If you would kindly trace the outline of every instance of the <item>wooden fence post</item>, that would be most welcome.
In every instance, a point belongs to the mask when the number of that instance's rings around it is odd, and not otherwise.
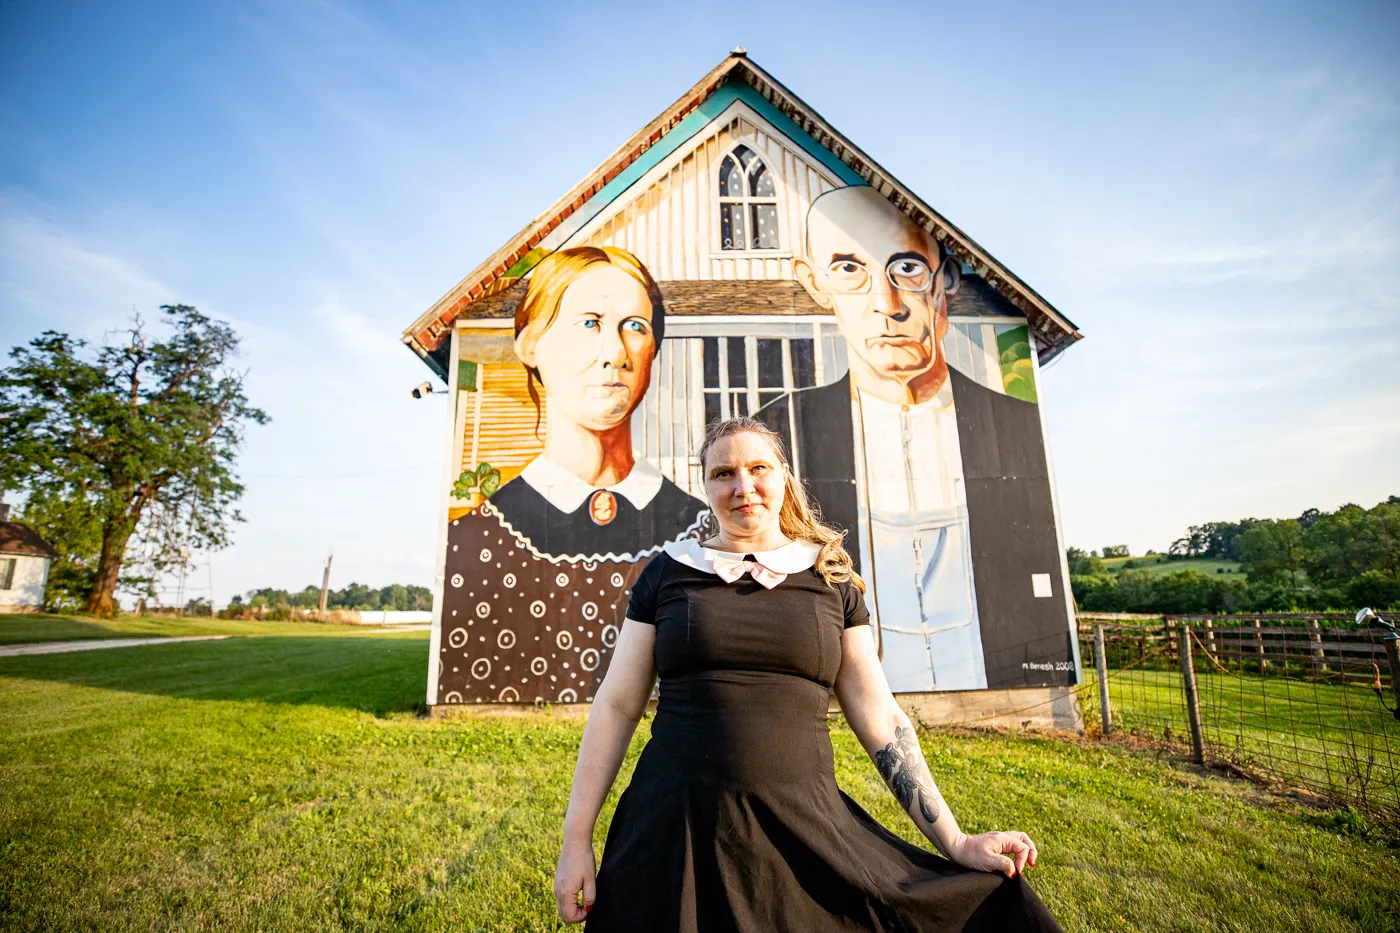
[[[1395,719],[1400,720],[1400,647],[1394,637],[1390,636],[1385,639],[1384,643],[1390,675],[1391,688],[1394,699],[1394,706],[1392,714]]]
[[[1199,699],[1194,669],[1190,627],[1184,624],[1179,630],[1180,659],[1187,710],[1191,733],[1192,747],[1192,760],[1198,764],[1204,764],[1204,740],[1199,705]]]
[[[1107,664],[1104,628],[1103,623],[1095,623],[1095,634],[1096,661],[1101,717],[1102,735],[1112,735],[1112,716],[1108,684]]]
[[[1314,619],[1309,621],[1309,633],[1312,675],[1316,677],[1326,672],[1327,668],[1324,662],[1325,655],[1321,642],[1319,623]]]
[[[1266,656],[1261,620],[1256,619],[1252,622],[1255,630],[1256,646],[1256,650],[1260,672],[1262,673],[1269,665]]]
[[[1205,646],[1207,650],[1213,657],[1217,655],[1215,636],[1213,629],[1213,621],[1210,619],[1205,619],[1203,624],[1205,632]]]

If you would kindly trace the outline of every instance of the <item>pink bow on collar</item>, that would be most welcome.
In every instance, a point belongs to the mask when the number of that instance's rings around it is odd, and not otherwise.
[[[768,589],[774,588],[786,578],[787,574],[775,572],[753,559],[737,559],[725,557],[715,553],[712,557],[712,565],[716,573],[727,583],[732,583],[746,573],[750,573],[755,581]]]

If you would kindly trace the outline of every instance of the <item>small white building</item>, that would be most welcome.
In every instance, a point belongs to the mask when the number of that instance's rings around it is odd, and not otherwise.
[[[48,573],[51,561],[58,556],[56,551],[34,531],[22,523],[5,520],[8,516],[8,507],[0,504],[0,613],[35,612],[42,610]]]

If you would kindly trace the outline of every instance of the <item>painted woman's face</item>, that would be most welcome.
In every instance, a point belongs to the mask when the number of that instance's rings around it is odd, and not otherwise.
[[[716,440],[706,455],[705,492],[712,511],[721,527],[732,536],[743,537],[761,534],[777,524],[785,495],[785,469],[768,439],[754,432],[740,432]]]
[[[651,366],[657,349],[652,327],[652,306],[643,285],[613,265],[596,264],[588,268],[566,290],[555,321],[539,338],[534,349],[534,364],[544,385],[551,416],[559,414],[579,426],[598,431],[609,429],[628,419],[649,386]]]

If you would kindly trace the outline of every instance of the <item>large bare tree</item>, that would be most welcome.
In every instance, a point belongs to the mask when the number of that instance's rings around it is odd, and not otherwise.
[[[45,510],[90,523],[86,537],[101,548],[92,561],[87,611],[110,616],[124,566],[137,562],[148,575],[186,562],[191,549],[218,549],[228,543],[232,523],[242,520],[234,505],[244,491],[235,474],[235,460],[248,423],[265,424],[268,415],[248,402],[243,389],[244,374],[229,368],[240,342],[231,327],[183,304],[161,307],[171,332],[167,339],[155,339],[139,318],[92,354],[83,340],[50,330],[11,353],[12,365],[0,370],[0,491],[19,491]]]

